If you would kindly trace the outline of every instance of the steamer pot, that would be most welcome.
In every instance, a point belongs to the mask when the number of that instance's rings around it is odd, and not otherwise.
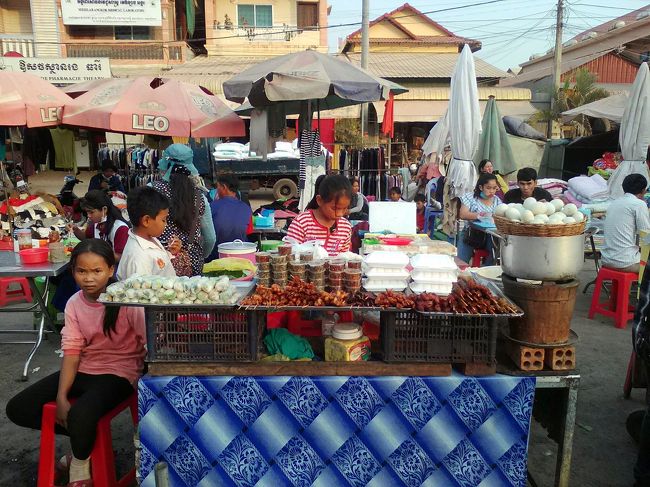
[[[500,240],[500,247],[501,265],[504,273],[512,277],[531,280],[558,281],[570,280],[576,277],[583,266],[584,260],[584,235],[556,237],[537,237],[490,234]]]

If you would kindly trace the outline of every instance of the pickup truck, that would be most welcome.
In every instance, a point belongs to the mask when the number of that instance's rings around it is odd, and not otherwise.
[[[223,174],[235,174],[240,182],[240,189],[244,192],[261,188],[272,188],[274,199],[286,199],[297,197],[300,161],[295,158],[274,158],[264,161],[260,158],[249,158],[240,160],[215,160],[214,164],[215,178]]]

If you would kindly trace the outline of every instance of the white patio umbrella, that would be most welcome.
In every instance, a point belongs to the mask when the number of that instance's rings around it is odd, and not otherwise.
[[[425,156],[433,153],[442,154],[444,148],[447,144],[449,137],[448,110],[445,113],[431,129],[427,138],[422,146],[422,150]]]
[[[630,91],[629,96],[622,119],[619,134],[619,142],[624,159],[609,179],[608,184],[611,199],[623,196],[622,182],[627,175],[636,173],[641,174],[650,182],[648,167],[646,163],[647,152],[650,145],[650,71],[645,61],[639,68],[637,75]]]
[[[449,106],[447,113],[451,143],[452,158],[446,179],[449,183],[449,196],[454,199],[473,190],[477,180],[477,171],[472,159],[478,147],[481,130],[481,116],[479,104],[474,60],[469,46],[465,45],[459,57],[452,75]]]

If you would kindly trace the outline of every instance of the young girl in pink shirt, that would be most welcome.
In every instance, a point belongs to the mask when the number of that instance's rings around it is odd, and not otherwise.
[[[113,250],[107,242],[97,239],[87,239],[79,243],[72,253],[70,265],[74,277],[81,290],[68,301],[65,311],[65,325],[62,331],[62,349],[64,353],[61,370],[30,386],[9,401],[6,408],[7,417],[17,425],[40,430],[43,404],[57,400],[57,433],[69,435],[72,450],[68,487],[92,487],[89,458],[95,441],[97,424],[101,417],[127,398],[134,392],[137,380],[142,373],[145,353],[146,334],[143,309],[136,307],[106,307],[97,301],[100,295],[113,280],[115,257]]]

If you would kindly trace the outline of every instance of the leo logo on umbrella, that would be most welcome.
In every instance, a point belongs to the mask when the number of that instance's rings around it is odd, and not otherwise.
[[[40,108],[40,118],[43,123],[56,122],[61,121],[62,107],[49,107],[47,108]]]

